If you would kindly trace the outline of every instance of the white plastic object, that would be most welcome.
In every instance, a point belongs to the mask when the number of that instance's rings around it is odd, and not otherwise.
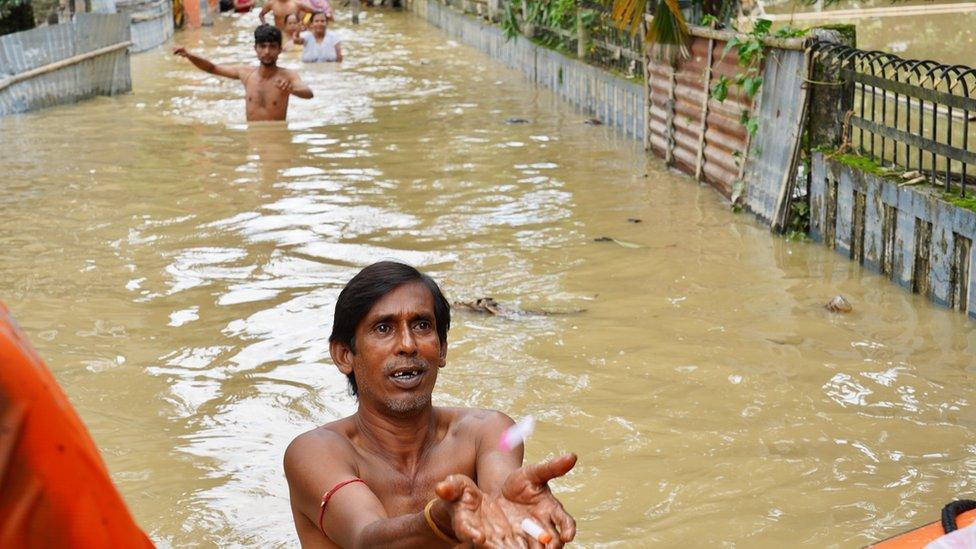
[[[972,525],[959,529],[935,539],[925,546],[925,549],[976,549],[976,525]]]
[[[527,416],[505,431],[502,436],[499,443],[499,448],[503,451],[509,451],[521,444],[532,434],[535,424],[533,416]]]
[[[536,522],[529,518],[524,518],[521,523],[521,527],[524,532],[544,545],[549,543],[552,539],[551,535],[547,532]]]

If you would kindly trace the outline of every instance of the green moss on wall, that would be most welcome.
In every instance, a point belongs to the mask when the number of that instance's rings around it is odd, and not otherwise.
[[[968,196],[964,198],[952,193],[943,193],[942,199],[958,207],[976,212],[976,197],[972,196]]]
[[[850,153],[838,154],[834,154],[826,153],[830,159],[843,163],[856,169],[882,177],[889,175],[888,171],[872,159],[859,155]]]

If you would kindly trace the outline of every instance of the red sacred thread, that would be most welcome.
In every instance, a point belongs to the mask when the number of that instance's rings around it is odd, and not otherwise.
[[[327,505],[331,498],[338,490],[347,485],[352,483],[359,482],[366,484],[365,481],[359,478],[354,478],[348,480],[342,481],[336,484],[336,485],[323,495],[318,522],[320,530],[325,534],[323,523],[324,513]]]

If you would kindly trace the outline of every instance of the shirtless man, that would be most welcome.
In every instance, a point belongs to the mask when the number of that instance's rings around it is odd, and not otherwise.
[[[282,34],[278,29],[269,25],[260,25],[255,31],[255,50],[260,63],[259,67],[236,65],[217,65],[203,58],[190,53],[183,47],[174,48],[174,54],[185,57],[198,68],[208,73],[240,80],[244,84],[246,95],[246,117],[248,121],[282,121],[286,119],[290,94],[305,99],[313,98],[313,93],[309,87],[303,83],[296,72],[276,66],[276,62],[282,50]]]
[[[265,16],[270,10],[274,17],[274,25],[281,31],[285,31],[285,20],[288,15],[292,13],[298,13],[300,21],[304,13],[311,13],[316,11],[312,5],[305,0],[268,0],[259,13],[259,18],[262,24],[266,24]]]
[[[432,406],[431,396],[440,369],[445,366],[451,308],[434,281],[411,267],[395,262],[381,262],[363,269],[342,290],[336,304],[329,350],[336,366],[348,377],[353,393],[359,397],[357,413],[307,432],[294,439],[285,452],[284,464],[298,536],[303,547],[448,547],[460,543],[494,547],[544,547],[520,529],[523,518],[531,518],[553,538],[545,548],[560,547],[575,537],[575,522],[549,490],[548,481],[566,474],[577,461],[572,453],[539,464],[522,467],[522,446],[507,453],[498,448],[502,433],[514,423],[508,416],[496,411]]]

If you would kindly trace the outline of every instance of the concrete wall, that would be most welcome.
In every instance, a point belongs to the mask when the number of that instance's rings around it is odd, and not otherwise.
[[[817,152],[813,154],[810,196],[811,204],[811,236],[850,258],[884,274],[899,284],[944,306],[967,312],[970,317],[976,318],[976,280],[972,266],[976,250],[971,246],[976,234],[976,212],[957,207],[941,199],[939,191],[930,187],[899,186],[900,181],[888,179],[865,172]]]
[[[608,72],[533,43],[524,37],[507,41],[500,28],[459,12],[434,0],[415,0],[409,4],[414,12],[453,37],[483,52],[511,68],[523,72],[532,82],[552,90],[558,95],[608,125],[622,129],[629,136],[643,141],[645,122],[645,95],[643,86],[616,76]]]

